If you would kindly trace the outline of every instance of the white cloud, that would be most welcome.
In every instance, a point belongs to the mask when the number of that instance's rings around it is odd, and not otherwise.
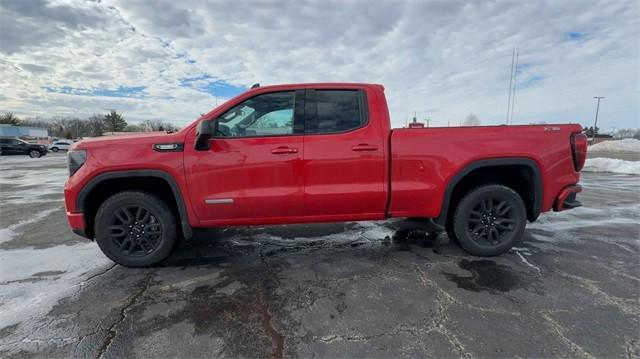
[[[99,3],[20,1],[7,0],[0,3],[0,72],[0,110],[10,110],[22,115],[87,115],[114,107],[132,119],[159,118],[184,125],[214,106],[214,96],[180,84],[183,78],[197,78],[207,74],[234,85],[249,86],[257,81],[263,84],[320,81],[355,81],[384,83],[395,126],[401,125],[416,110],[420,117],[431,117],[434,125],[456,124],[474,112],[484,124],[504,121],[512,48],[520,48],[519,88],[515,102],[515,124],[542,121],[592,123],[595,105],[592,96],[604,96],[599,123],[603,129],[640,126],[640,73],[639,62],[640,4],[629,1],[599,1],[527,2],[499,1],[468,2],[452,1],[395,1],[281,2],[238,1],[233,2],[105,0]],[[109,89],[144,86],[145,97],[127,98],[51,93],[44,89],[61,87]]]

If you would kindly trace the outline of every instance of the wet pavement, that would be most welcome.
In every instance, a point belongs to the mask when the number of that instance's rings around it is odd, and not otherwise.
[[[0,270],[0,357],[196,357],[491,357],[640,357],[640,176],[586,173],[582,176],[585,191],[580,197],[585,207],[571,211],[546,215],[528,227],[524,241],[508,253],[496,258],[479,258],[466,255],[443,235],[435,239],[418,232],[395,232],[385,223],[372,222],[210,230],[183,244],[163,266],[146,269],[130,269],[115,265],[101,254],[95,244],[70,233],[64,217],[61,188],[66,174],[63,154],[40,159],[0,158]]]

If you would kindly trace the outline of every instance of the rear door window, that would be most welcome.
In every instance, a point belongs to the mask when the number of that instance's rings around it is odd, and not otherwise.
[[[365,99],[364,92],[357,90],[312,90],[307,94],[310,98],[307,102],[311,106],[308,110],[306,132],[312,134],[323,134],[345,132],[364,126],[367,121]]]

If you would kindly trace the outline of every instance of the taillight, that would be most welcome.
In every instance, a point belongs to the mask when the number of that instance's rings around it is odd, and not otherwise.
[[[571,146],[573,157],[575,171],[580,171],[584,166],[586,160],[587,152],[587,146],[588,140],[586,135],[582,133],[577,134],[573,134],[571,137]]]

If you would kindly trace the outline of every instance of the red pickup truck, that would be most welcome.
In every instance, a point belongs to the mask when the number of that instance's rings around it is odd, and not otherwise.
[[[436,232],[446,230],[449,237],[469,253],[480,256],[493,256],[505,252],[520,240],[527,221],[534,222],[540,213],[552,210],[559,211],[580,206],[575,195],[580,192],[579,173],[586,159],[587,140],[579,125],[544,125],[391,129],[383,86],[374,84],[323,83],[254,87],[203,116],[180,132],[94,138],[74,144],[68,154],[70,176],[65,185],[65,204],[69,224],[75,233],[95,240],[106,255],[119,264],[133,267],[153,265],[167,258],[179,240],[191,237],[195,229],[209,227],[343,221],[380,220],[393,217],[405,217]]]

